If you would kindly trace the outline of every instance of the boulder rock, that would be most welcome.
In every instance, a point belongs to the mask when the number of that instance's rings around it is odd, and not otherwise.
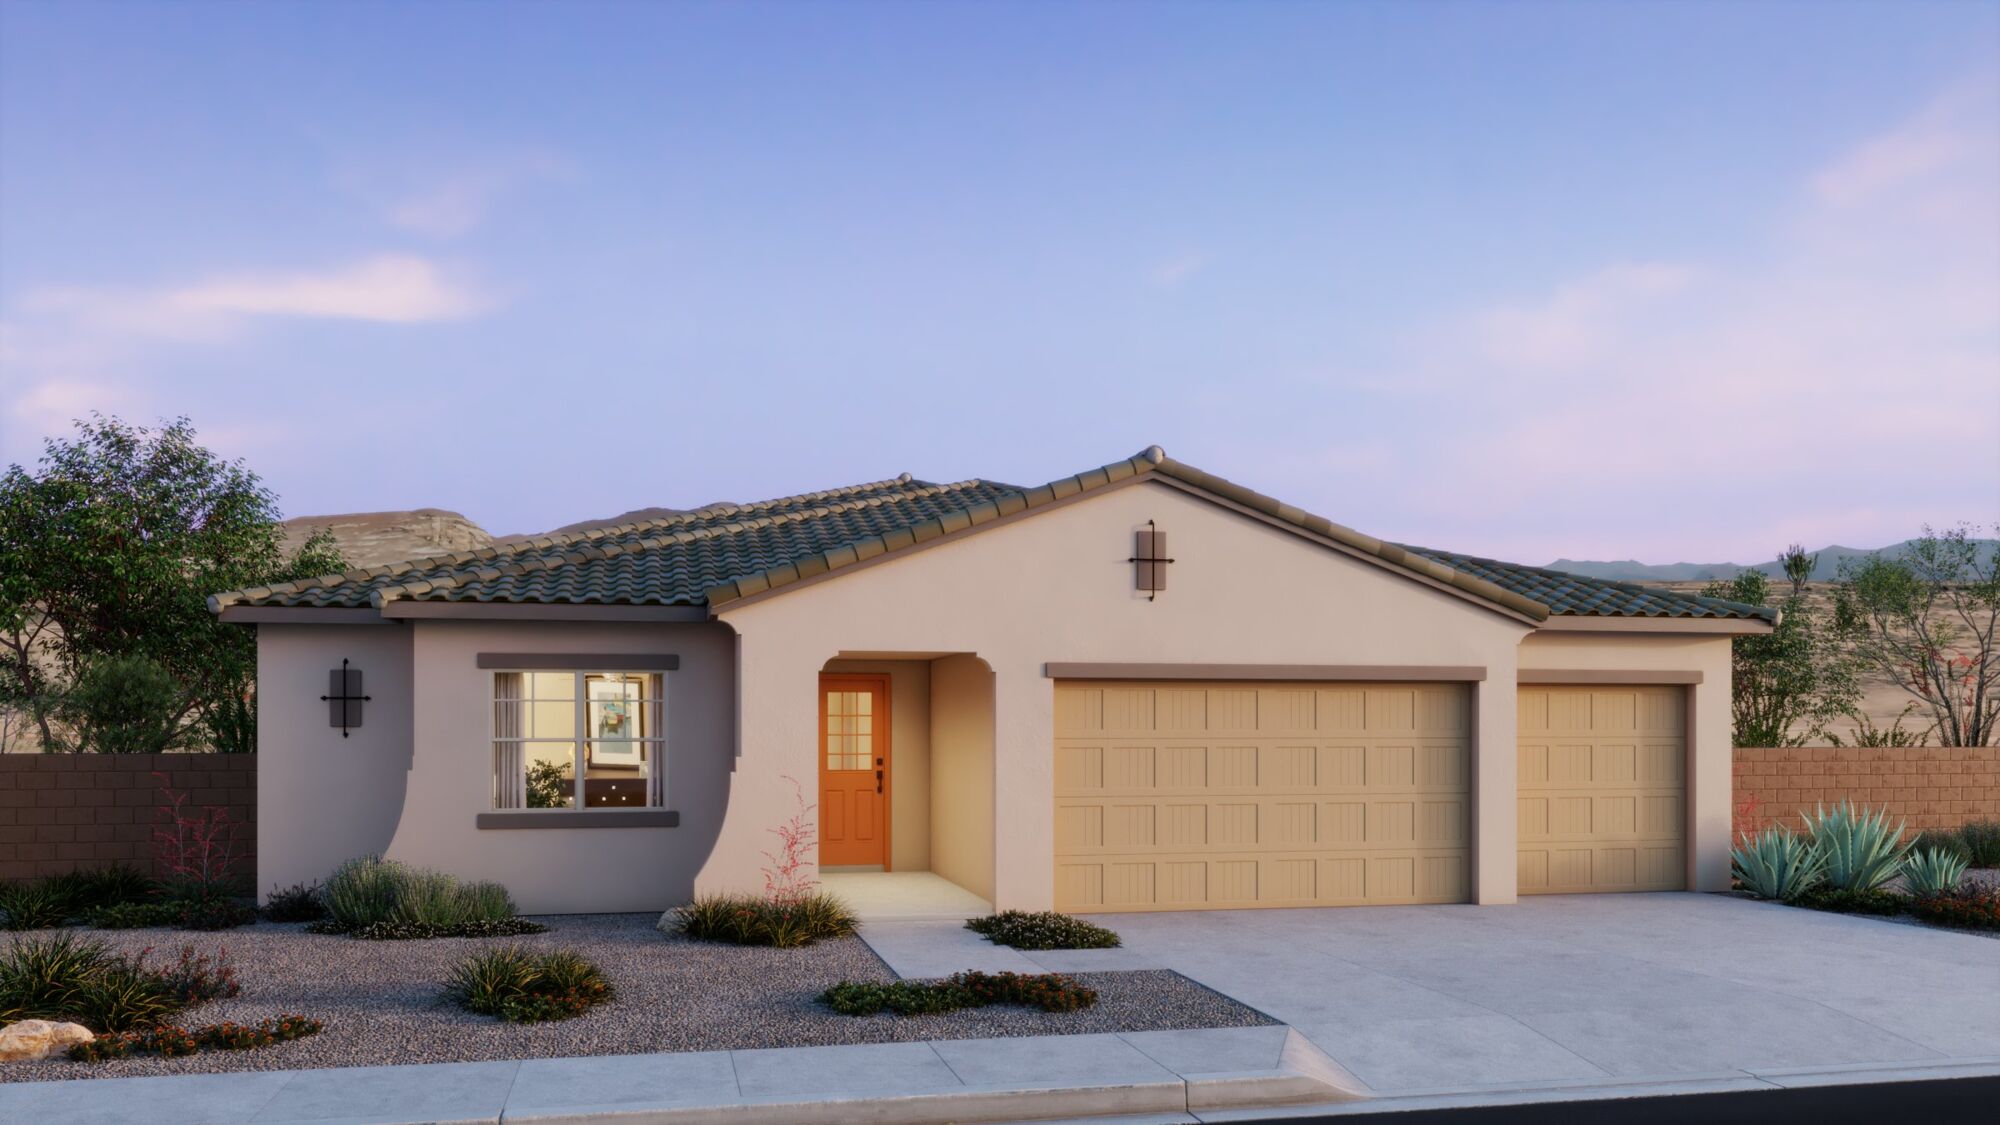
[[[62,1054],[73,1044],[92,1041],[96,1036],[80,1024],[29,1019],[17,1022],[0,1029],[0,1062],[9,1061],[39,1060]]]

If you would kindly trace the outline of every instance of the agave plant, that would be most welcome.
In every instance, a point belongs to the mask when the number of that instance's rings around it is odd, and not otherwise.
[[[1776,826],[1755,836],[1746,835],[1732,852],[1734,872],[1744,888],[1761,898],[1783,901],[1794,899],[1817,886],[1823,878],[1825,859],[1809,842],[1784,826]]]
[[[1962,855],[1945,848],[1930,847],[1910,853],[1903,863],[1902,872],[1907,890],[1917,898],[1933,898],[1952,893],[1956,890],[1967,868],[1967,861]]]
[[[1812,848],[1824,861],[1824,879],[1830,890],[1865,891],[1877,889],[1899,872],[1910,845],[1903,841],[1904,825],[1901,821],[1891,830],[1884,811],[1870,811],[1844,801],[1830,810],[1820,807],[1812,814],[1802,814]]]

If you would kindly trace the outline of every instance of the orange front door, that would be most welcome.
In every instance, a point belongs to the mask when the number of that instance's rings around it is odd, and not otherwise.
[[[888,771],[889,767],[888,680],[882,676],[826,675],[820,680],[820,864],[826,866],[887,866],[888,848]]]

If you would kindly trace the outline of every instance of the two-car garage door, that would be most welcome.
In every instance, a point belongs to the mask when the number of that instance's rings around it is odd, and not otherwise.
[[[1396,684],[1061,681],[1056,686],[1056,906],[1063,911],[1138,911],[1466,901],[1469,892],[1470,708],[1464,684]]]

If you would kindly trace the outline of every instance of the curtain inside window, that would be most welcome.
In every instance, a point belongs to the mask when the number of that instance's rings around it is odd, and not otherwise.
[[[664,676],[655,674],[648,676],[644,692],[646,713],[643,733],[654,741],[644,744],[644,752],[647,756],[648,804],[654,807],[665,807],[665,764],[666,732],[664,722]]]
[[[501,809],[518,809],[526,806],[525,770],[522,744],[518,741],[525,728],[525,706],[522,702],[524,675],[518,672],[502,672],[495,675],[494,730],[494,750],[496,783],[495,807]]]

